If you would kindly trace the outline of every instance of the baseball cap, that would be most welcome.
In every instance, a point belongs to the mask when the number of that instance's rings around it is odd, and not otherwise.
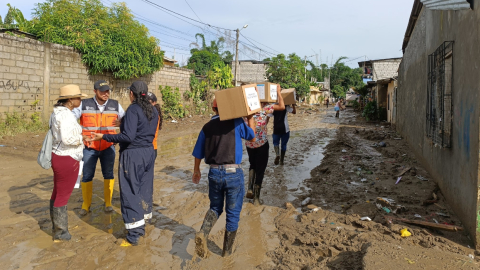
[[[147,84],[143,81],[136,81],[132,83],[132,84],[128,89],[135,93],[137,96],[141,94],[144,95],[148,92],[148,88]]]
[[[154,102],[157,102],[157,98],[155,94],[151,92],[148,92],[147,95],[147,99]]]
[[[104,91],[110,90],[110,88],[108,84],[105,80],[99,80],[95,82],[94,87],[95,90],[99,90],[103,92]]]

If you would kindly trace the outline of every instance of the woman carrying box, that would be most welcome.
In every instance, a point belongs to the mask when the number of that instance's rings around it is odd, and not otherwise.
[[[262,103],[262,110],[253,116],[256,122],[255,134],[256,140],[253,142],[246,141],[247,153],[248,153],[250,165],[248,186],[247,190],[246,197],[254,200],[254,205],[257,206],[261,204],[260,199],[260,193],[265,171],[268,163],[269,149],[269,144],[267,138],[268,115],[274,113],[274,111],[281,111],[285,110],[284,102],[280,92],[281,90],[280,85],[277,89],[278,104],[272,104]]]

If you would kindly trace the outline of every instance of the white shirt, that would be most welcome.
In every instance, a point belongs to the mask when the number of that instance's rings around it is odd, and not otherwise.
[[[70,156],[77,161],[81,161],[83,157],[83,151],[84,147],[82,133],[82,128],[75,117],[69,109],[62,106],[54,107],[54,111],[51,117],[53,117],[51,122],[52,124],[51,128],[53,137],[53,141],[52,145],[53,149],[52,152],[60,156]]]
[[[72,112],[75,116],[79,120],[82,114],[82,104],[80,104],[80,106],[76,108],[73,109]],[[99,104],[96,99],[96,96],[93,97],[93,98],[96,103],[98,107],[100,112],[103,113],[104,110],[109,100],[108,100],[102,105]],[[123,118],[125,114],[125,112],[119,102],[119,119]]]

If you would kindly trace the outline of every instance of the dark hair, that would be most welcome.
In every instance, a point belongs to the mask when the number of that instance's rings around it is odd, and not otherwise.
[[[160,120],[158,130],[161,130],[162,128],[163,120],[163,116],[161,108],[159,104],[158,103],[153,106],[157,109],[159,117],[159,122]]]
[[[145,82],[141,81],[136,81],[130,86],[130,90],[135,98],[134,103],[138,104],[149,121],[151,121],[153,117],[153,106],[147,98],[148,88]]]
[[[68,101],[70,99],[59,99],[61,100],[57,100],[57,102],[54,106],[54,107],[65,106],[65,105]]]

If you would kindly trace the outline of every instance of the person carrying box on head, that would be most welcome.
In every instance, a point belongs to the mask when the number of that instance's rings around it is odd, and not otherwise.
[[[242,143],[241,139],[250,140],[255,140],[255,123],[252,115],[246,117],[249,125],[241,118],[220,121],[217,103],[214,99],[212,108],[216,115],[212,117],[210,121],[204,125],[199,135],[194,149],[192,154],[194,157],[194,172],[192,178],[193,183],[198,184],[201,178],[200,165],[202,159],[205,159],[205,163],[210,165],[208,176],[210,207],[207,212],[200,230],[195,236],[196,252],[200,257],[206,258],[208,253],[207,240],[209,233],[223,211],[224,207],[226,212],[226,229],[224,237],[223,251],[222,256],[227,256],[231,254],[234,241],[237,232],[241,209],[243,204],[244,188],[244,178],[243,171],[240,164],[242,160]]]
[[[94,83],[94,89],[95,97],[83,100],[80,106],[72,111],[78,120],[79,119],[83,130],[82,135],[90,136],[94,133],[111,134],[116,134],[116,122],[124,116],[125,112],[117,100],[109,99],[111,89],[105,80],[100,80]],[[99,158],[104,179],[104,193],[105,211],[109,212],[113,211],[111,202],[113,193],[114,179],[113,169],[115,160],[115,147],[113,143],[102,141],[85,142],[85,147],[83,151],[83,173],[81,185],[83,201],[80,215],[84,216],[89,212],[92,201],[93,187],[93,179],[95,172],[97,162]]]

